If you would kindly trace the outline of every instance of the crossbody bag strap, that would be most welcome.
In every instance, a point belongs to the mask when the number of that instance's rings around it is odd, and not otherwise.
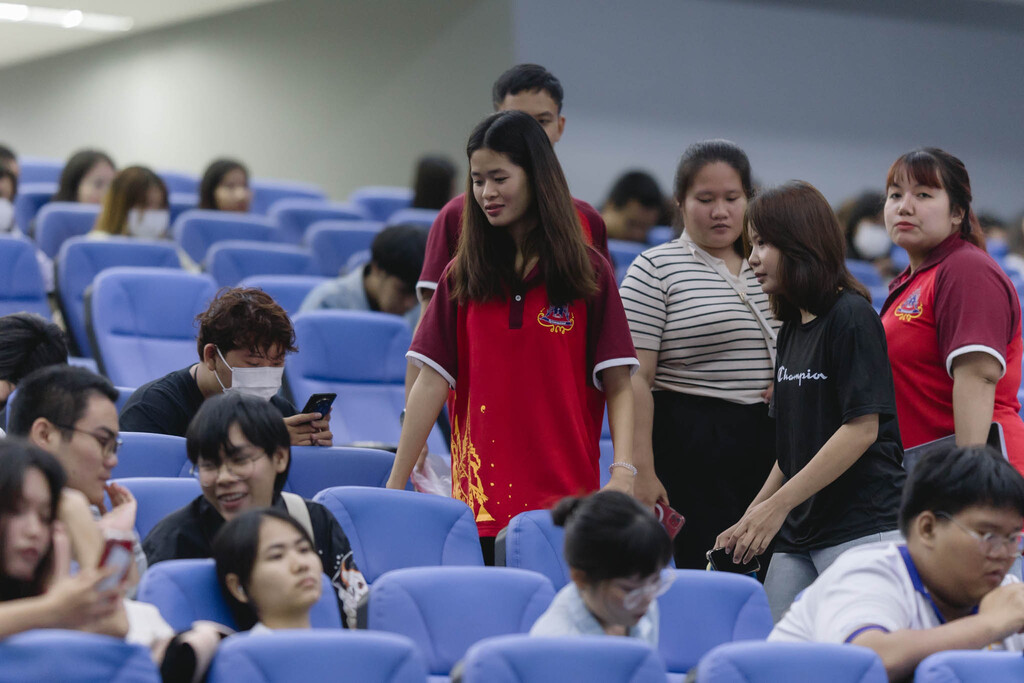
[[[297,494],[286,492],[281,493],[289,515],[294,519],[306,530],[312,540],[315,538],[313,531],[310,514],[304,499]]]

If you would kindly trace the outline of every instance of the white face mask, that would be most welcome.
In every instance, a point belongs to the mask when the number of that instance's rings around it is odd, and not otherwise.
[[[874,223],[863,223],[857,227],[853,242],[855,248],[864,259],[871,260],[886,256],[890,252],[892,245],[885,227]]]
[[[169,226],[169,211],[165,209],[129,209],[127,217],[128,234],[144,239],[156,239],[164,236]]]
[[[10,200],[4,198],[0,198],[0,233],[7,233],[13,231],[14,225],[14,207]]]
[[[231,387],[225,387],[218,374],[214,373],[224,393],[231,392],[254,396],[268,401],[280,391],[284,367],[233,368],[228,364],[218,347],[217,352],[226,367],[231,370]]]

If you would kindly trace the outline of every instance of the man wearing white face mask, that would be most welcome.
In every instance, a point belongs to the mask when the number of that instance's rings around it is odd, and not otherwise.
[[[222,292],[197,319],[200,327],[197,343],[200,362],[157,379],[137,389],[128,400],[120,414],[120,430],[158,433],[185,436],[189,424],[205,400],[224,392],[236,392],[257,396],[274,404],[285,417],[292,445],[311,445],[330,446],[333,442],[328,416],[317,413],[297,414],[294,406],[278,394],[281,385],[285,354],[294,351],[294,332],[287,314],[269,295],[258,289],[233,288]]]

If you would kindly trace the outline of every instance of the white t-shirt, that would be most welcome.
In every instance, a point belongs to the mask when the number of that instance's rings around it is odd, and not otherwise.
[[[920,630],[934,628],[944,623],[922,583],[905,545],[892,543],[874,543],[853,548],[842,555],[805,590],[769,635],[768,641],[847,643],[864,631],[879,628],[887,632],[908,629]],[[1024,635],[1014,634],[1003,641],[991,644],[988,649],[1024,651]],[[1001,585],[1018,583],[1017,577],[1007,574]]]

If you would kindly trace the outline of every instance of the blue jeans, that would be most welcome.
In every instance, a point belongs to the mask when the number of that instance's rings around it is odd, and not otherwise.
[[[902,534],[897,530],[872,534],[836,545],[811,551],[790,553],[777,552],[773,555],[764,584],[773,618],[776,623],[781,619],[799,593],[806,588],[845,551],[851,548],[868,543],[902,541]]]

